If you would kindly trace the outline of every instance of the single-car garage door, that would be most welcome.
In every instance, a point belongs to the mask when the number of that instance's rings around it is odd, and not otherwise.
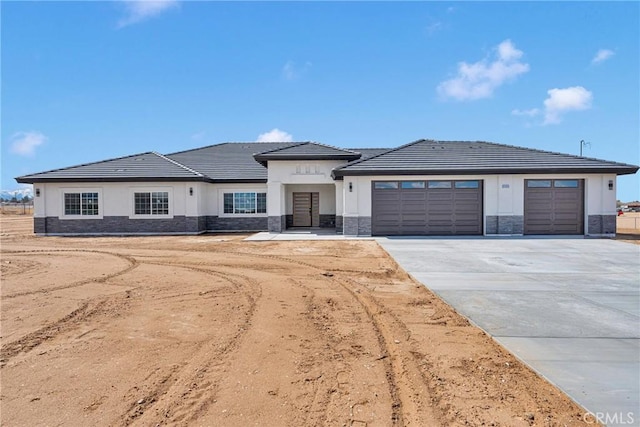
[[[584,181],[577,179],[537,179],[535,180],[525,180],[524,199],[524,234],[554,235],[577,235],[584,234]]]
[[[413,180],[411,181],[372,181],[372,235],[482,235],[482,180]]]

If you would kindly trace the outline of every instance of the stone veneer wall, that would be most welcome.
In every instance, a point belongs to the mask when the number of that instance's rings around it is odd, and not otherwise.
[[[588,234],[616,234],[616,227],[617,215],[588,215]]]
[[[207,231],[266,231],[268,228],[268,217],[229,217],[207,216]]]
[[[338,233],[342,233],[343,231],[343,217],[338,215],[337,214],[335,225],[337,234]]]
[[[487,235],[494,234],[515,234],[519,235],[523,234],[523,229],[524,217],[519,215],[504,215],[500,216],[486,216],[486,228],[485,232]]]
[[[131,219],[125,216],[114,216],[101,219],[68,219],[62,220],[57,217],[34,218],[34,233],[39,234],[84,234],[89,235],[112,234],[196,234],[211,231],[265,231],[268,227],[267,217],[222,218],[215,216],[203,216],[197,217],[175,216],[171,218],[145,219]]]
[[[319,228],[332,228],[336,227],[336,216],[332,214],[319,214]],[[285,219],[285,223],[286,229],[293,228],[293,214],[287,214]]]
[[[108,216],[101,219],[61,219],[57,217],[34,218],[34,232],[40,234],[84,234],[88,235],[113,234],[195,234],[206,231],[205,227],[206,221],[200,217],[175,216],[171,218],[145,219],[131,219],[126,216]]]
[[[320,228],[335,228],[336,224],[336,215],[332,214],[320,214],[320,216],[319,220],[320,224],[319,223]]]
[[[371,236],[371,217],[343,217],[343,234],[350,235]]]

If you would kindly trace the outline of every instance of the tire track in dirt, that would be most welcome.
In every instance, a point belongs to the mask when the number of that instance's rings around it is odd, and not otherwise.
[[[453,422],[448,418],[447,407],[438,406],[442,397],[438,390],[439,382],[440,378],[434,373],[430,376],[426,375],[429,369],[424,369],[425,363],[427,366],[430,362],[425,362],[426,355],[411,348],[411,332],[409,328],[399,317],[393,310],[389,310],[382,302],[376,300],[375,303],[384,314],[392,319],[397,327],[407,339],[406,349],[404,350],[405,358],[410,355],[412,360],[412,364],[415,369],[412,371],[419,373],[423,383],[428,389],[432,404],[432,412],[443,426]],[[443,307],[438,307],[433,307],[433,313],[428,313],[429,320],[423,320],[423,324],[436,326],[461,327],[470,326],[468,320]],[[345,278],[346,281],[351,283],[356,289],[368,289],[365,285],[353,279]],[[413,302],[414,305],[434,305],[425,300],[418,300]]]
[[[82,286],[91,283],[104,283],[109,280],[127,273],[138,267],[139,263],[134,257],[126,255],[111,252],[92,250],[76,250],[70,249],[68,250],[44,250],[22,251],[9,251],[3,252],[4,254],[15,255],[43,254],[52,253],[93,253],[113,256],[127,261],[130,264],[125,268],[113,273],[95,278],[90,278],[64,285],[30,291],[18,292],[1,296],[5,299],[8,299],[36,294],[47,293]]]
[[[404,332],[409,330],[379,302],[371,294],[369,289],[348,278],[340,278],[330,277],[330,281],[346,289],[358,303],[363,307],[376,331],[380,347],[383,352],[379,359],[384,362],[392,403],[392,425],[396,426],[413,425],[420,425],[421,420],[430,419],[442,421],[443,415],[438,408],[431,406],[430,402],[434,392],[424,378],[407,342],[408,336],[400,337],[398,332]],[[425,396],[424,390],[421,386],[425,387],[430,396]]]
[[[400,322],[385,311],[370,293],[367,288],[347,279],[351,286],[332,277],[333,272],[340,272],[342,269],[324,269],[312,264],[286,257],[262,254],[256,254],[234,251],[211,251],[219,253],[225,253],[242,256],[250,256],[295,264],[321,272],[332,272],[326,275],[331,281],[344,289],[362,306],[376,332],[377,339],[383,354],[380,358],[385,365],[386,377],[392,401],[392,422],[393,426],[419,425],[421,419],[442,419],[439,411],[432,409],[428,403],[416,402],[421,393],[407,376],[425,380],[414,358],[405,357],[402,350],[390,345],[391,340],[397,344],[392,332],[393,327]],[[369,271],[355,270],[343,271],[349,273],[360,273],[378,277],[391,275],[398,265],[392,265],[393,268],[382,271]],[[361,421],[350,419],[350,425]],[[430,400],[429,396],[423,400]],[[428,384],[422,384],[428,388]]]
[[[174,262],[155,262],[147,260],[139,263],[152,265],[169,266],[217,277],[230,284],[244,296],[248,306],[243,313],[245,317],[237,331],[223,344],[216,342],[204,342],[195,350],[187,363],[181,367],[173,366],[171,370],[154,383],[153,374],[148,377],[150,391],[142,398],[131,404],[128,409],[120,418],[120,422],[125,425],[138,424],[148,425],[189,424],[198,418],[214,402],[219,387],[218,383],[228,364],[228,358],[239,346],[242,338],[248,330],[258,301],[262,293],[261,288],[257,282],[248,276],[217,270],[213,268],[203,268],[204,262],[197,267]]]
[[[301,425],[312,426],[321,426],[326,425],[327,416],[331,395],[334,392],[333,385],[327,383],[323,378],[335,378],[337,374],[334,369],[332,372],[323,371],[321,375],[316,377],[312,376],[306,376],[302,381],[307,384],[311,385],[313,389],[313,397],[304,412],[304,423]],[[315,332],[323,337],[323,341],[330,345],[331,341],[330,335],[327,331],[325,318],[320,319],[314,309],[316,297],[316,292],[310,287],[305,285],[299,280],[290,279],[295,285],[305,290],[306,294],[306,309],[305,316],[311,323],[315,325]],[[311,355],[310,360],[306,362],[309,365],[317,363]],[[331,345],[333,352],[337,350]]]
[[[114,308],[109,306],[109,298],[103,298],[96,301],[84,302],[76,309],[64,317],[22,337],[15,341],[3,345],[0,351],[0,366],[6,365],[7,361],[12,358],[21,353],[26,353],[45,342],[53,339],[59,335],[76,328],[78,324]]]

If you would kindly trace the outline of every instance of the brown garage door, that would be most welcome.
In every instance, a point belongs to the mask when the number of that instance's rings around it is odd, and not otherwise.
[[[418,181],[373,181],[372,186],[372,235],[482,235],[482,180],[444,180]]]
[[[524,234],[532,234],[547,235],[552,234],[574,235],[584,234],[584,181],[577,179],[549,179],[547,180],[525,180],[524,199]]]

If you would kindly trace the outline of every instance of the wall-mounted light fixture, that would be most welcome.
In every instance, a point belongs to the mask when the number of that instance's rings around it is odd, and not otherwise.
[[[36,197],[40,197],[40,188],[36,188],[35,191]]]
[[[608,182],[608,186],[609,190],[613,190],[614,188],[614,184],[613,180],[609,180]]]
[[[353,186],[352,182],[349,182],[348,188],[349,186],[349,192],[352,192],[353,190]]]
[[[193,187],[190,187],[189,190],[189,195],[192,196],[193,196]]]

